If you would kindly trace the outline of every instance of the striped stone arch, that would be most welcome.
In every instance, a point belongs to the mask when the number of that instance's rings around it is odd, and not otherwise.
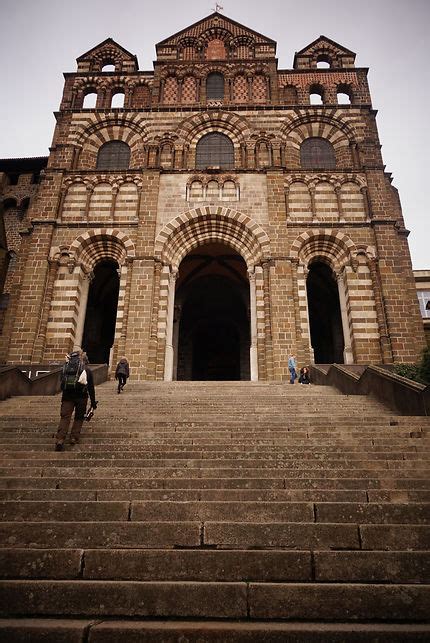
[[[355,142],[361,137],[353,123],[349,122],[340,111],[335,108],[324,113],[319,113],[309,114],[308,112],[296,113],[292,116],[288,116],[281,128],[282,135],[296,146],[299,147],[304,140],[311,137],[321,137],[331,142],[335,147],[351,142]]]
[[[357,252],[356,246],[350,238],[342,232],[329,229],[319,229],[321,230],[308,231],[303,233],[296,238],[291,247],[289,258],[299,260],[303,265],[308,266],[311,261],[317,258],[327,262],[336,271],[351,263],[356,256]]]
[[[105,115],[96,113],[93,118],[91,124],[87,123],[76,129],[71,143],[81,147],[87,144],[97,149],[104,143],[113,140],[120,140],[132,147],[138,142],[144,142],[147,137],[146,129],[138,115],[127,116],[119,114],[110,114],[107,118]]]
[[[183,121],[177,128],[176,133],[181,141],[191,146],[195,146],[198,140],[205,134],[216,131],[228,135],[232,140],[236,148],[238,146],[252,135],[252,131],[246,119],[231,112],[217,111],[219,112],[201,113],[193,116]]]
[[[91,271],[99,261],[106,259],[114,259],[120,266],[124,264],[127,258],[135,257],[135,248],[133,243],[130,238],[118,229],[110,228],[100,228],[85,232],[74,240],[70,246],[69,250],[69,254],[72,260],[81,265],[88,271]]]
[[[248,216],[228,208],[212,206],[208,206],[201,208],[197,208],[180,215],[168,223],[158,234],[155,243],[155,258],[164,264],[172,266],[173,271],[178,268],[183,258],[196,247],[213,242],[225,243],[236,250],[244,259],[249,269],[270,258],[270,241],[264,230]]]

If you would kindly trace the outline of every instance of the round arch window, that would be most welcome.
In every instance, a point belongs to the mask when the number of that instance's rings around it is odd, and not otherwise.
[[[211,168],[234,168],[234,147],[232,142],[229,137],[221,133],[213,132],[202,137],[197,144],[196,155],[196,166],[198,169]]]
[[[121,141],[111,141],[103,144],[98,153],[96,169],[107,170],[111,170],[128,169],[130,160],[130,149],[128,145]]]
[[[301,165],[303,169],[335,169],[336,165],[336,159],[334,149],[331,143],[325,139],[318,137],[312,137],[305,140],[301,145],[300,152]]]

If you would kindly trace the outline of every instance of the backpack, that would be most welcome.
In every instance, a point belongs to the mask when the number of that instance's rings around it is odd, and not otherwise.
[[[64,364],[61,376],[61,387],[63,391],[75,391],[84,392],[86,381],[86,377],[82,377],[85,372],[85,366],[81,359],[79,352],[72,352],[70,355],[69,360]],[[85,383],[81,382],[85,379]]]

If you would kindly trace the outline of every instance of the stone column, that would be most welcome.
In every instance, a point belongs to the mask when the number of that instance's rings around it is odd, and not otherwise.
[[[343,355],[345,364],[349,364],[354,363],[354,359],[351,342],[351,337],[347,312],[346,302],[345,281],[344,283],[345,269],[342,269],[336,276],[339,298],[343,333],[344,339],[344,348]]]
[[[173,371],[174,352],[173,349],[173,328],[174,312],[175,292],[175,288],[177,275],[177,271],[170,271],[169,282],[168,305],[167,311],[166,330],[165,361],[164,370],[164,381],[172,381]]]
[[[132,278],[133,266],[133,260],[129,257],[126,261],[127,272],[124,297],[123,312],[121,331],[117,346],[117,355],[114,354],[114,365],[117,359],[126,354],[126,349],[127,327],[128,321]]]
[[[46,339],[46,334],[53,292],[54,285],[56,278],[59,264],[57,260],[51,259],[49,260],[49,267],[43,300],[43,305],[40,318],[39,330],[33,347],[31,362],[34,363],[42,362]]]
[[[87,306],[89,290],[90,284],[94,276],[92,272],[88,273],[88,274],[84,272],[82,268],[81,269],[83,274],[82,276],[81,293],[80,297],[78,319],[77,319],[74,344],[82,346],[83,333],[86,315]]]
[[[273,360],[273,341],[272,334],[271,313],[270,290],[270,261],[266,261],[262,263],[263,272],[264,294],[264,313],[265,335],[265,345],[266,365],[267,379],[272,381],[274,377]]]
[[[150,379],[156,379],[157,354],[158,336],[157,334],[158,328],[159,304],[160,294],[161,263],[157,261],[154,265],[152,297],[151,325],[148,352],[148,356],[147,373]]]
[[[337,201],[338,215],[338,220],[340,221],[344,221],[344,217],[343,208],[341,197],[341,188],[336,186],[335,191]]]
[[[310,186],[309,190],[311,201],[311,206],[312,220],[314,221],[317,217],[316,209],[315,192],[315,188],[314,186]]]
[[[377,316],[378,328],[380,337],[382,358],[383,363],[394,363],[393,355],[386,317],[385,304],[383,298],[378,266],[378,260],[374,257],[368,258],[368,264],[371,278]]]
[[[257,341],[257,321],[256,300],[256,296],[255,273],[253,268],[252,270],[248,270],[248,274],[250,287],[250,333],[251,337],[250,354],[250,363],[251,381],[258,381],[258,364]]]

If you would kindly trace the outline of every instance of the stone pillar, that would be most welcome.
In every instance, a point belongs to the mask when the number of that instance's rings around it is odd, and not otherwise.
[[[81,292],[80,297],[78,318],[77,318],[74,343],[79,346],[82,346],[83,333],[86,315],[87,306],[89,290],[90,284],[94,276],[92,272],[88,273],[88,274],[84,272],[82,268],[81,269],[83,274],[81,284]]]
[[[336,276],[339,298],[344,341],[344,348],[343,355],[345,364],[349,364],[354,363],[354,359],[351,342],[351,337],[348,319],[346,303],[346,297],[344,277],[345,273],[345,269],[342,269]]]
[[[250,354],[250,363],[251,381],[258,381],[258,364],[257,341],[257,322],[256,299],[255,274],[254,270],[248,270],[248,274],[250,287],[250,333],[251,337]]]
[[[265,346],[266,366],[267,380],[274,380],[273,355],[273,341],[272,334],[271,313],[270,290],[270,261],[266,261],[262,263],[263,272],[264,294],[264,313],[265,335]]]
[[[177,271],[171,271],[169,278],[169,285],[168,302],[166,328],[165,360],[164,369],[164,381],[172,381],[173,373],[173,363],[174,359],[173,342],[173,327],[174,313],[175,291]]]
[[[378,266],[378,262],[376,258],[372,257],[368,259],[368,264],[372,282],[372,288],[374,296],[380,340],[382,359],[383,363],[394,363],[393,355],[386,317],[385,304],[383,298],[379,273]]]
[[[157,354],[158,336],[158,320],[159,310],[160,288],[161,269],[162,267],[161,263],[157,261],[154,265],[152,297],[152,301],[151,322],[149,343],[148,350],[148,358],[147,371],[148,379],[156,379]]]
[[[340,221],[344,221],[344,216],[342,203],[341,196],[341,188],[336,186],[335,191],[337,201],[338,215],[338,220]]]
[[[50,309],[52,300],[53,290],[59,264],[57,260],[49,259],[49,267],[43,300],[42,311],[41,310],[39,329],[33,348],[31,360],[32,363],[42,363],[46,339],[46,334]]]
[[[126,260],[126,265],[127,271],[124,297],[122,321],[121,328],[121,332],[117,342],[116,351],[114,346],[113,364],[115,364],[119,358],[125,355],[126,349],[127,327],[128,321],[132,278],[133,266],[133,260],[130,258]]]

